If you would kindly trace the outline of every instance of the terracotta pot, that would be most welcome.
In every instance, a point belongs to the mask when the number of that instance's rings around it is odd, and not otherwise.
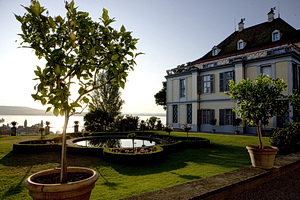
[[[78,167],[69,167],[67,172],[81,172],[90,173],[92,176],[86,179],[74,182],[70,182],[62,184],[44,184],[33,182],[32,179],[40,176],[47,175],[60,172],[60,169],[52,169],[39,172],[32,175],[25,180],[25,186],[29,191],[29,195],[35,200],[53,199],[58,200],[62,199],[75,200],[88,200],[90,196],[91,192],[94,187],[99,175],[95,171],[91,169]]]
[[[274,165],[275,159],[278,149],[277,147],[269,146],[265,146],[263,147],[265,148],[261,149],[257,146],[248,146],[246,147],[250,156],[252,165],[254,167],[259,167],[265,169],[269,169],[273,167]]]

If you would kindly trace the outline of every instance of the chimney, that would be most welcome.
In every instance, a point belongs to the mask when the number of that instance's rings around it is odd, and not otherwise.
[[[274,11],[276,7],[272,8],[271,8],[270,12],[268,14],[268,22],[272,22],[274,19]]]
[[[238,29],[240,33],[244,28],[244,24],[245,18],[242,18],[240,22],[238,24]]]

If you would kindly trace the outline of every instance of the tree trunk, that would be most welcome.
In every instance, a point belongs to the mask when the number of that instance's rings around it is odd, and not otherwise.
[[[67,127],[69,119],[69,111],[65,111],[64,125],[63,129],[62,138],[62,143],[61,160],[61,168],[60,179],[60,183],[67,183],[67,166],[66,149],[66,137]]]
[[[134,138],[132,139],[133,149],[133,154],[134,152]]]
[[[263,149],[262,138],[262,132],[260,124],[260,121],[257,121],[257,130],[259,142],[259,149]]]

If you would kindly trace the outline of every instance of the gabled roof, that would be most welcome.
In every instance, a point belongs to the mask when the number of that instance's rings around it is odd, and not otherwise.
[[[247,28],[246,28],[241,31],[236,31],[219,44],[217,46],[220,50],[217,56],[212,56],[212,51],[210,51],[205,55],[201,58],[194,61],[190,64],[194,64],[208,61],[209,60],[214,60],[223,57],[229,56],[235,54],[239,54],[244,52],[253,51],[257,49],[262,49],[281,44],[300,41],[300,30],[297,30],[280,18],[276,18],[271,22],[267,22],[263,23]],[[274,30],[279,30],[281,34],[280,40],[272,43],[272,34]],[[241,50],[237,50],[237,42],[242,39],[247,45]]]

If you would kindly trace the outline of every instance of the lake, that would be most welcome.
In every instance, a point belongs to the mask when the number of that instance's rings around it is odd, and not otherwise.
[[[46,124],[46,121],[49,121],[51,123],[50,126],[50,131],[56,133],[61,133],[62,131],[64,121],[64,117],[62,116],[57,116],[59,117],[53,116],[41,115],[0,115],[0,120],[2,117],[5,121],[2,123],[0,123],[0,126],[6,125],[11,123],[11,122],[15,121],[18,123],[17,126],[23,126],[24,128],[24,123],[26,119],[27,121],[27,127],[31,127],[33,125],[39,124],[39,126],[42,122],[45,128]],[[79,130],[85,129],[84,128],[84,123],[83,116],[71,116],[68,123],[67,132],[73,132],[74,130],[74,121],[79,121]],[[158,117],[163,122],[161,123],[165,125],[166,121],[166,117],[162,115],[158,114],[157,116],[155,114],[153,115],[142,114],[138,115],[133,114],[133,116],[138,116],[140,120],[145,120],[145,121],[151,117],[151,116],[155,116]]]

